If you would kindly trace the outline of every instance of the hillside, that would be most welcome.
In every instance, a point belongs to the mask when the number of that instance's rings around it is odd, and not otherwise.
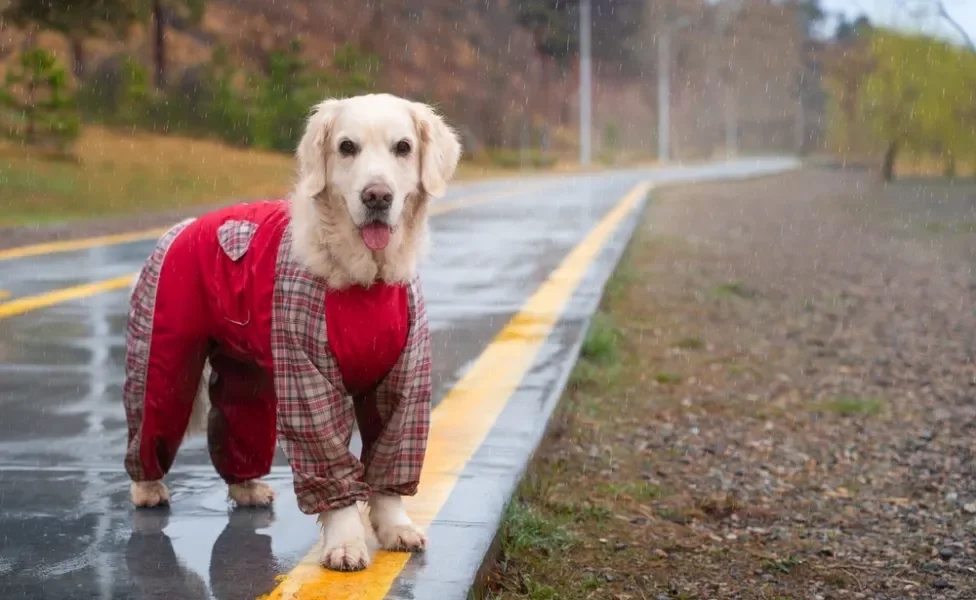
[[[523,2],[515,0],[373,0],[362,2],[314,2],[310,0],[209,0],[200,24],[173,22],[168,34],[170,85],[175,85],[196,66],[208,61],[218,45],[226,48],[232,61],[256,70],[265,69],[270,51],[285,47],[294,37],[302,40],[304,57],[316,68],[329,69],[338,49],[346,44],[380,57],[374,87],[435,103],[461,128],[469,147],[517,147],[525,142],[571,153],[576,141],[578,74],[574,56],[558,61],[537,52],[537,39],[545,27],[528,28],[518,23]],[[594,142],[598,151],[627,149],[639,153],[652,153],[656,114],[656,34],[663,20],[686,14],[695,23],[676,36],[673,92],[675,141],[679,154],[709,154],[727,132],[729,107],[741,113],[742,128],[753,126],[758,132],[743,132],[782,144],[794,122],[792,87],[801,60],[796,40],[802,38],[788,9],[762,0],[742,0],[743,8],[721,33],[715,26],[716,10],[704,0],[646,2],[639,0],[594,0]],[[135,26],[125,42],[85,39],[83,47],[87,73],[99,73],[99,64],[121,51],[149,65],[152,52],[145,26]],[[8,61],[24,45],[25,33],[6,26],[0,32],[0,61]],[[38,42],[57,51],[67,65],[71,59],[69,43],[53,33],[40,33]],[[772,134],[754,124],[771,120]]]

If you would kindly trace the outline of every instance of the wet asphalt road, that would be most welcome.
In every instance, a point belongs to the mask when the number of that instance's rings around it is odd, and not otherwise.
[[[260,510],[231,510],[225,488],[211,468],[202,438],[187,440],[168,479],[173,505],[167,510],[133,511],[128,502],[128,480],[122,466],[126,435],[122,398],[126,293],[119,290],[0,320],[0,596],[5,599],[162,598],[251,599],[273,588],[275,576],[291,569],[317,540],[315,520],[299,513],[290,490],[291,475],[280,452],[269,481],[280,493],[274,512]],[[456,188],[444,202],[478,197],[476,204],[432,218],[433,248],[421,271],[433,333],[436,403],[559,262],[633,185],[641,180],[667,181],[743,175],[783,165],[781,160],[752,160],[720,165],[480,183]],[[136,272],[154,243],[138,242],[82,251],[0,261],[0,288],[17,298]]]

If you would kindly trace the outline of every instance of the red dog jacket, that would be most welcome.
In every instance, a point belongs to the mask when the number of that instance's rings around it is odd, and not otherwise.
[[[293,470],[295,490],[302,512],[312,514],[366,500],[371,492],[405,495],[415,494],[425,453],[430,413],[431,386],[429,329],[418,280],[403,285],[378,282],[370,286],[328,290],[323,280],[310,273],[292,253],[288,202],[278,201],[236,205],[178,225],[162,237],[141,272],[133,292],[127,327],[125,401],[129,436],[125,466],[134,481],[160,480],[169,470],[185,433],[205,359],[209,358],[215,375],[209,386],[212,406],[208,422],[208,445],[213,464],[224,480],[234,484],[266,475],[271,468],[277,436]],[[357,421],[364,445],[360,460],[347,450]]]

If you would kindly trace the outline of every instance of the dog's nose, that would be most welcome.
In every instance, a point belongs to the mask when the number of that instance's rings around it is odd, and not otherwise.
[[[391,190],[386,184],[380,183],[374,183],[366,186],[361,193],[361,200],[368,209],[375,210],[386,210],[390,208],[393,200],[393,196]]]

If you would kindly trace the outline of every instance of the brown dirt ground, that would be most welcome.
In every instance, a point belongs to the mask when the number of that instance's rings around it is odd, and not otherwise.
[[[611,282],[562,406],[502,530],[502,555],[489,579],[487,595],[494,598],[707,599],[976,598],[976,303],[976,184],[905,182],[883,187],[867,173],[811,168],[776,177],[671,188],[656,193],[625,258]]]

